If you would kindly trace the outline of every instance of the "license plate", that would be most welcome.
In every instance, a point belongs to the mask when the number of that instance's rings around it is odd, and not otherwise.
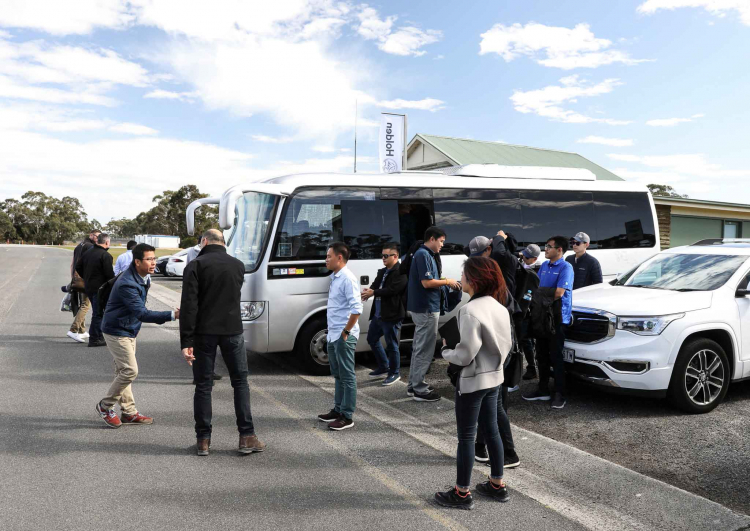
[[[575,361],[575,350],[566,348],[563,348],[562,351],[563,356],[563,360],[568,363],[574,363]]]

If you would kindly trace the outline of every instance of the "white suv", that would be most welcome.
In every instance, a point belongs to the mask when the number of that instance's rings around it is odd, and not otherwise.
[[[705,413],[716,407],[725,396],[730,382],[750,378],[750,257],[750,239],[712,240],[662,251],[611,283],[587,287],[573,292],[573,322],[566,332],[564,355],[570,373],[588,382],[632,393],[668,397],[679,407],[691,413]]]

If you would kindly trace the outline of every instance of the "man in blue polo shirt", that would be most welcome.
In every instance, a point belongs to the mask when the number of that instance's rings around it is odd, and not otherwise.
[[[562,236],[554,236],[548,240],[545,249],[545,257],[549,260],[541,266],[539,274],[540,281],[539,288],[555,288],[555,300],[561,299],[561,322],[555,324],[555,335],[547,338],[538,338],[536,342],[537,361],[539,370],[539,387],[535,392],[523,396],[523,399],[531,401],[548,401],[552,398],[552,409],[562,409],[565,405],[565,369],[562,351],[565,339],[564,335],[567,327],[572,321],[572,291],[574,279],[574,270],[570,263],[564,260],[563,256],[568,248],[568,239]],[[554,372],[555,392],[553,398],[550,394],[549,387],[550,368],[551,364]]]
[[[437,227],[429,227],[425,232],[423,245],[414,253],[409,271],[407,307],[415,326],[412,347],[412,354],[407,392],[415,401],[432,402],[440,399],[440,395],[430,389],[424,379],[429,369],[434,356],[441,302],[440,286],[449,286],[454,289],[459,289],[459,283],[454,280],[441,278],[435,258],[439,253],[444,243],[446,236],[445,232]]]

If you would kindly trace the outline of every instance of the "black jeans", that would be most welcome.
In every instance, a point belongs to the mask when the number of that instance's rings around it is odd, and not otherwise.
[[[528,319],[524,319],[516,327],[518,342],[523,351],[527,363],[527,367],[536,370],[535,360],[534,341],[528,334],[529,323]]]
[[[507,414],[508,394],[508,388],[504,384],[500,386],[500,392],[498,393],[497,408],[497,424],[503,447],[505,453],[515,452],[515,450],[509,418]],[[476,442],[479,444],[486,444],[485,440],[484,431],[481,425],[478,425]]]
[[[469,488],[475,455],[475,441],[477,430],[477,424],[481,425],[485,435],[485,442],[490,457],[491,473],[491,478],[498,479],[503,477],[504,456],[503,444],[498,431],[497,413],[499,386],[462,395],[457,389],[455,399],[455,408],[458,437],[457,464],[457,476],[456,485],[461,488]]]
[[[89,342],[92,342],[100,340],[104,340],[103,334],[101,330],[101,325],[103,316],[103,312],[100,311],[97,293],[92,296],[88,296],[91,302],[92,312],[92,316],[89,328]]]
[[[249,436],[254,434],[254,427],[251,412],[249,386],[247,380],[248,374],[247,359],[243,334],[233,336],[219,335],[195,335],[194,352],[195,360],[192,366],[196,387],[194,397],[194,414],[196,435],[198,439],[210,439],[212,428],[211,422],[212,416],[211,394],[217,346],[221,349],[221,353],[230,375],[230,381],[234,391],[234,405],[237,425],[240,436]]]
[[[547,391],[549,390],[550,367],[552,366],[554,379],[554,391],[565,395],[566,389],[566,383],[565,364],[562,354],[562,349],[564,345],[566,325],[562,324],[557,324],[555,328],[556,334],[550,338],[536,339],[536,350],[539,373],[539,386],[540,390]]]

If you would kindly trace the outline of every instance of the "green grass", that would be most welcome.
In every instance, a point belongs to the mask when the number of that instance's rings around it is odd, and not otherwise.
[[[155,250],[155,255],[158,257],[170,255],[174,254],[180,251],[181,249],[160,248]],[[123,247],[110,247],[109,252],[113,257],[115,261],[121,254],[126,253],[126,249]],[[76,246],[53,246],[56,248],[61,248],[69,250],[74,250]]]

